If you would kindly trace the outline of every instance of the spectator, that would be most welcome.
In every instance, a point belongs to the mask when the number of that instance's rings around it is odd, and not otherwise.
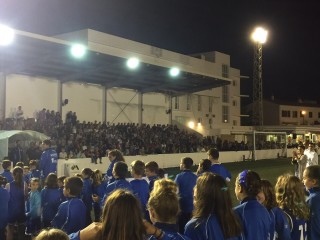
[[[47,177],[49,173],[56,173],[57,169],[57,164],[58,156],[56,151],[52,148],[51,147],[51,140],[47,140],[49,139],[43,141],[43,148],[44,150],[41,156],[40,161],[40,168],[43,178],[45,178]]]

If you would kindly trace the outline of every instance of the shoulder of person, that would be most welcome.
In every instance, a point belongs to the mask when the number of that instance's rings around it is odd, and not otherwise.
[[[94,222],[82,230],[80,232],[80,239],[83,240],[94,240],[101,239],[102,235],[102,224],[98,222]]]

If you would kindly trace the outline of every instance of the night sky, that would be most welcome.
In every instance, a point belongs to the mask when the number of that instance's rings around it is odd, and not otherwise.
[[[253,44],[250,39],[250,34],[256,25],[261,25],[269,29],[269,36],[267,44],[263,47],[263,81],[264,95],[267,99],[273,94],[276,99],[289,100],[295,100],[299,98],[320,101],[320,56],[320,1],[274,0],[240,1],[192,0],[92,0],[0,0],[0,22],[17,29],[47,35],[53,35],[88,28],[104,32],[184,54],[209,51],[218,51],[231,55],[231,66],[241,70],[241,75],[248,75],[250,79],[242,80],[241,94],[252,94],[252,88]]]

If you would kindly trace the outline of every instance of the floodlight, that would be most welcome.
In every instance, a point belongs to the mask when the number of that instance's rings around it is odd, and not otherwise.
[[[195,127],[195,123],[192,121],[191,121],[188,123],[188,127],[192,129]]]
[[[251,36],[254,42],[261,43],[259,44],[264,44],[266,42],[268,34],[268,30],[267,32],[264,28],[260,27],[257,27],[252,34],[252,36]]]
[[[76,44],[72,45],[71,49],[71,53],[73,57],[77,58],[81,58],[86,54],[86,50],[87,50],[85,46],[81,44]]]
[[[14,39],[14,31],[13,29],[8,27],[9,26],[1,25],[0,26],[0,46],[6,46],[12,43]]]
[[[132,69],[136,69],[139,65],[140,62],[139,59],[138,59],[134,57],[128,59],[126,64],[128,68]]]
[[[180,73],[180,69],[176,67],[172,67],[174,68],[171,68],[169,72],[170,74],[170,76],[175,77],[179,75]]]

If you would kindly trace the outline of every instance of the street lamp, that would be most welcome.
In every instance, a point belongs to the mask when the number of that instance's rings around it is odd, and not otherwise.
[[[301,114],[303,118],[302,126],[303,124],[304,126],[304,118],[306,114],[306,111],[304,109],[302,112],[301,110]]]
[[[261,27],[257,27],[252,34],[251,37],[254,43],[255,43],[254,48],[254,55],[253,78],[253,112],[252,116],[253,126],[254,126],[258,127],[261,131],[263,128],[263,102],[262,79],[262,45],[266,42],[268,33],[266,30]]]

